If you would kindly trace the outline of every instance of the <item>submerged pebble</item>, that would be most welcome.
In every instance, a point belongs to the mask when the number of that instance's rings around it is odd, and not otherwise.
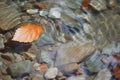
[[[46,11],[39,11],[40,16],[44,16],[48,15],[48,12]]]
[[[9,64],[8,70],[7,70],[9,74],[13,77],[16,77],[24,73],[30,73],[32,69],[32,65],[31,61],[27,60],[26,61],[22,61],[15,63],[11,64],[10,66]]]
[[[51,8],[48,16],[52,18],[59,18],[57,19],[61,18],[61,13],[59,8]]]
[[[38,13],[39,10],[37,9],[29,9],[25,11],[29,14],[34,14]]]
[[[50,68],[46,71],[45,76],[46,79],[53,79],[57,76],[58,70],[59,69],[52,67],[54,68]]]

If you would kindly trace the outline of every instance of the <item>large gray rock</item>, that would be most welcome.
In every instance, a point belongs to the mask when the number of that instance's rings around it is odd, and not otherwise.
[[[25,73],[30,73],[32,68],[32,64],[31,61],[27,60],[26,61],[22,61],[15,63],[11,64],[8,68],[8,70],[7,70],[9,74],[13,77],[17,77],[17,76],[22,74]]]
[[[92,44],[88,43],[84,45],[79,45],[74,43],[74,42],[71,42],[64,44],[58,49],[57,53],[56,60],[55,64],[58,65],[62,65],[67,64],[73,62],[78,62],[82,60],[86,57],[92,54],[95,50],[95,48]]]

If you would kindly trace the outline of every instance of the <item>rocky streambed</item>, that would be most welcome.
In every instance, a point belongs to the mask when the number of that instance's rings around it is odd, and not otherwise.
[[[0,80],[119,80],[120,78],[120,22],[119,24],[120,18],[120,0],[0,0]],[[30,24],[38,25],[42,25],[44,31],[41,34],[37,34],[41,31],[35,27],[31,27]],[[29,24],[29,26],[26,28],[23,27],[24,24]],[[30,26],[30,29],[26,29]],[[40,36],[37,40],[38,35]],[[12,38],[17,37],[14,39]]]

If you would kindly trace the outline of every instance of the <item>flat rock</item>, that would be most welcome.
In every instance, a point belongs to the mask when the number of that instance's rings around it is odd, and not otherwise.
[[[95,48],[92,44],[88,43],[84,45],[80,46],[82,45],[78,45],[73,42],[69,42],[69,43],[64,44],[58,49],[57,53],[56,60],[55,64],[58,65],[62,65],[73,62],[78,62],[85,58],[87,56],[92,54],[95,50]]]
[[[7,70],[9,74],[13,77],[16,77],[21,74],[26,73],[30,73],[32,68],[32,64],[31,61],[27,60],[26,61],[22,61],[15,63],[11,64],[8,68],[8,70]]]

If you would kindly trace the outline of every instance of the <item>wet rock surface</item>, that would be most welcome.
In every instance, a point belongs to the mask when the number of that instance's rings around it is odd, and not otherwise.
[[[23,61],[12,64],[8,67],[8,72],[12,77],[16,77],[22,74],[26,73],[30,73],[32,68],[32,63],[28,60],[24,61]],[[23,66],[23,64],[24,64],[24,65]]]
[[[119,80],[120,78],[120,33],[120,1],[118,0],[0,0],[0,80]],[[43,29],[43,33],[36,35],[32,33],[26,28],[23,30],[27,31],[22,34],[17,34],[18,41],[14,41],[12,40],[18,29],[24,24],[30,24],[41,25]],[[34,42],[19,42],[23,36],[27,40],[36,37]],[[34,31],[35,25],[31,30],[37,34],[38,30]],[[39,39],[36,39],[39,35]],[[29,35],[27,36],[23,34]],[[31,27],[31,25],[28,26]]]

